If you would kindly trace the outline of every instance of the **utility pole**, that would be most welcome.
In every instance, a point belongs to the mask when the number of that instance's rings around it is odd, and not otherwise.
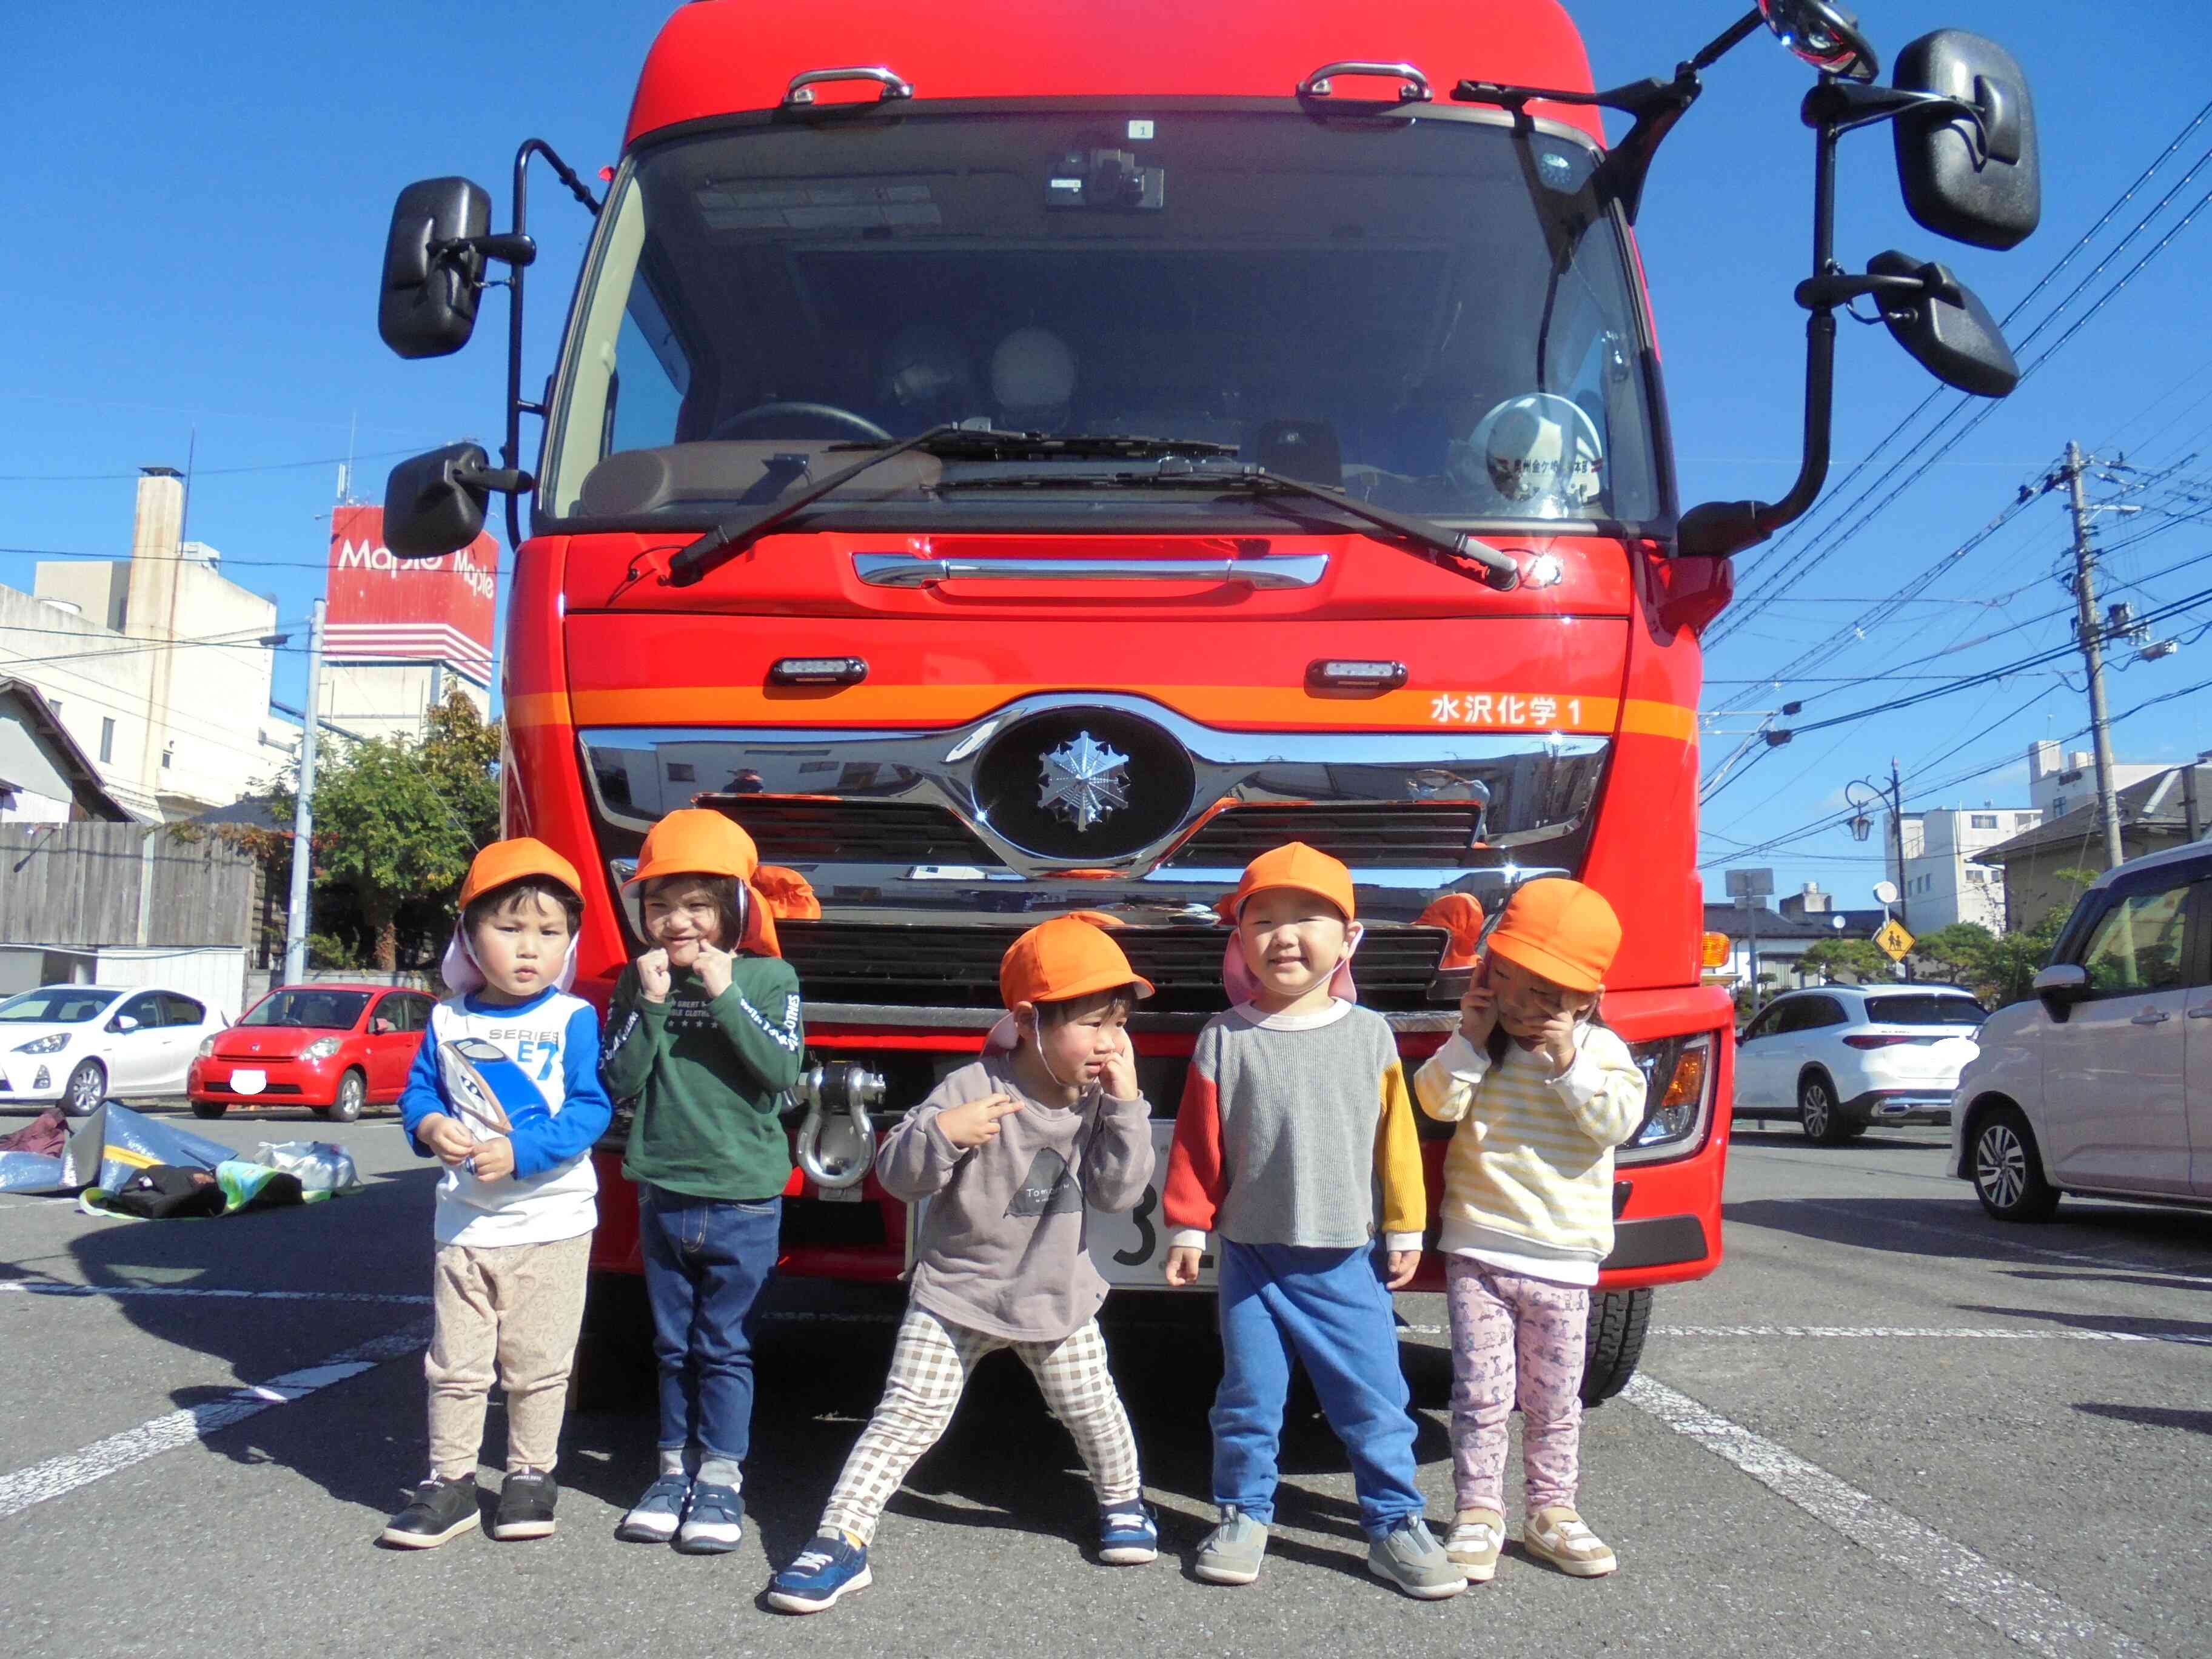
[[[2095,557],[2090,539],[2090,512],[2083,488],[2085,458],[2078,444],[2069,440],[2063,471],[2068,484],[2074,535],[2077,639],[2086,665],[2100,815],[2108,868],[2115,868],[2124,861],[2103,675],[2101,628],[2096,606],[2094,578]]]
[[[301,984],[306,978],[313,824],[312,799],[314,788],[321,673],[326,601],[317,598],[312,606],[307,678],[296,794],[283,976],[285,984]]]
[[[1897,863],[1899,896],[1897,908],[1899,926],[1910,932],[1908,900],[1909,881],[1906,875],[1905,848],[1902,826],[1901,784],[1898,762],[1893,757],[1891,772],[1890,790],[1893,830]]]

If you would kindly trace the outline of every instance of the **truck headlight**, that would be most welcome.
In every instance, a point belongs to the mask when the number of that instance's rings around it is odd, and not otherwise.
[[[1620,1152],[1623,1156],[1678,1148],[1699,1135],[1708,1118],[1707,1108],[1713,1079],[1714,1037],[1711,1032],[1630,1044],[1631,1053],[1647,1081],[1647,1114],[1644,1121]]]
[[[48,1054],[60,1052],[68,1045],[69,1036],[67,1033],[57,1033],[16,1046],[15,1052],[29,1054]]]
[[[311,1061],[322,1060],[335,1055],[342,1046],[341,1038],[329,1036],[311,1042],[301,1053],[301,1059]]]

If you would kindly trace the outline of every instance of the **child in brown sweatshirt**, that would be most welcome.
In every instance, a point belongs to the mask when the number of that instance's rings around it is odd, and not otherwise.
[[[1110,1374],[1097,1316],[1108,1287],[1089,1255],[1085,1210],[1126,1211],[1141,1198],[1154,1168],[1149,1109],[1139,1091],[1126,1021],[1136,1000],[1152,993],[1109,935],[1089,919],[1070,915],[1041,924],[1018,939],[1002,961],[1001,990],[1007,1010],[980,1060],[951,1073],[888,1135],[876,1162],[882,1186],[910,1204],[927,1200],[908,1301],[883,1400],[846,1464],[812,1542],[772,1581],[768,1603],[787,1613],[817,1613],[871,1582],[866,1554],[878,1516],[908,1472],[947,1427],[975,1363],[998,1347],[1012,1347],[1036,1377],[1049,1407],[1073,1435],[1098,1497],[1100,1559],[1109,1565],[1139,1565],[1157,1556],[1157,1526],[1143,1501],[1133,1434]]]

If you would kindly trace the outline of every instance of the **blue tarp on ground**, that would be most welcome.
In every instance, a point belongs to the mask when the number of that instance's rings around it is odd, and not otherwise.
[[[138,1171],[159,1164],[203,1169],[211,1172],[235,1155],[232,1148],[161,1121],[150,1118],[109,1101],[90,1113],[71,1137],[64,1157],[60,1187],[70,1189],[96,1186],[114,1192]]]

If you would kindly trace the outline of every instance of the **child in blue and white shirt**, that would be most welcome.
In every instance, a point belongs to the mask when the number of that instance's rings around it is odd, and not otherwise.
[[[599,1077],[599,1017],[591,1005],[569,994],[583,902],[574,866],[544,844],[526,838],[496,842],[478,854],[461,892],[462,913],[442,970],[454,994],[436,1006],[400,1100],[403,1125],[416,1150],[444,1164],[434,1212],[434,1334],[427,1355],[430,1474],[381,1535],[387,1546],[433,1548],[478,1522],[475,1481],[489,1388],[496,1376],[507,1391],[507,1468],[491,1534],[503,1540],[551,1534],[557,1491],[552,1474],[582,1312],[598,1186],[589,1152],[611,1123],[611,1106]]]

